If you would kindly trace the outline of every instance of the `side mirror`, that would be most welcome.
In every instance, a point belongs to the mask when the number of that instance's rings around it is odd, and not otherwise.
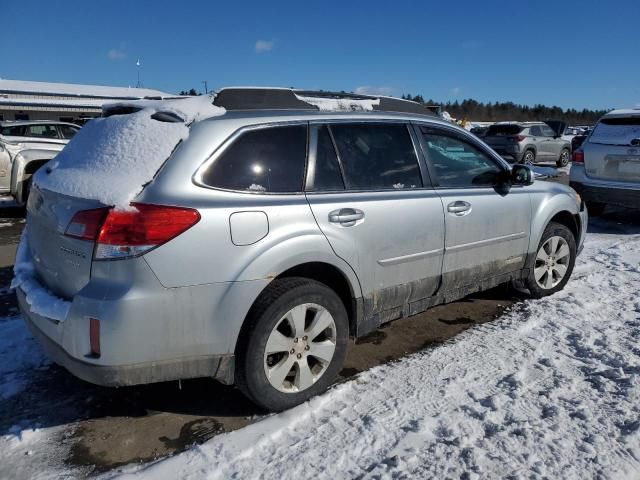
[[[510,177],[512,185],[530,185],[534,183],[534,176],[533,172],[529,166],[518,164],[513,164],[511,171],[511,177]]]

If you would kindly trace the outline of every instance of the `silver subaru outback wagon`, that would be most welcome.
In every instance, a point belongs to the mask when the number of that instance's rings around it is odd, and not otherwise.
[[[434,116],[417,104],[383,97],[343,96],[278,89],[223,89],[213,102],[226,108],[226,114],[190,124],[188,138],[180,143],[134,200],[132,215],[93,200],[51,192],[36,178],[28,205],[26,244],[33,278],[16,289],[24,319],[53,360],[80,378],[101,385],[121,386],[196,377],[213,377],[226,384],[236,384],[252,401],[272,411],[292,407],[327,389],[340,371],[349,338],[359,337],[386,323],[506,282],[519,282],[535,298],[555,293],[567,284],[585,236],[588,214],[576,192],[560,184],[534,181],[528,166],[508,164],[475,136]],[[37,284],[69,306],[61,318],[47,317],[26,297]],[[170,114],[152,116],[158,121],[174,121]]]

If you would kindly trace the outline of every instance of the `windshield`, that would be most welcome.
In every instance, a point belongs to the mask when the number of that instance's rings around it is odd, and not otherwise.
[[[640,116],[636,117],[623,117],[603,119],[597,124],[589,140],[590,143],[595,143],[611,145],[631,145],[635,139],[640,144]]]
[[[517,135],[524,129],[518,125],[512,124],[505,124],[503,125],[493,125],[488,128],[486,135],[489,136],[506,136]]]

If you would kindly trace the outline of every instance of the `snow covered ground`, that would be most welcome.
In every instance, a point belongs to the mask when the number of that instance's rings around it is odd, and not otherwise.
[[[614,222],[605,222],[607,229],[592,229],[567,289],[547,299],[523,302],[497,321],[471,329],[444,344],[363,373],[306,404],[278,415],[273,415],[240,430],[221,435],[182,454],[145,466],[133,466],[110,472],[106,477],[179,478],[430,478],[546,477],[551,478],[640,478],[640,304],[640,228],[619,229]],[[52,459],[61,454],[61,428],[16,424],[0,436],[0,478],[21,472],[49,478],[71,473]],[[46,361],[17,318],[0,318],[0,391],[5,395],[17,395],[34,370],[46,368]]]
[[[130,474],[150,478],[342,478],[491,478],[502,477],[595,478],[640,476],[640,298],[640,235],[591,234],[572,280],[563,292],[542,300],[525,302],[499,321],[469,330],[447,344],[371,370],[306,404],[232,433],[221,435],[200,447]]]

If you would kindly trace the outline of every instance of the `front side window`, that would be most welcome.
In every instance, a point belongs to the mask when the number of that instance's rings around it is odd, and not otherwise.
[[[347,190],[409,189],[422,187],[422,181],[415,151],[407,126],[403,124],[335,124],[330,127],[333,134],[340,158]]]
[[[250,130],[240,135],[209,167],[202,176],[202,181],[207,185],[219,188],[255,192],[289,193],[302,191],[307,149],[307,125],[296,125],[294,126],[271,127]]]
[[[436,173],[438,185],[442,187],[474,187],[495,186],[498,182],[503,170],[492,159],[478,148],[455,134],[441,131],[430,128],[423,128],[422,130],[428,157]]]

